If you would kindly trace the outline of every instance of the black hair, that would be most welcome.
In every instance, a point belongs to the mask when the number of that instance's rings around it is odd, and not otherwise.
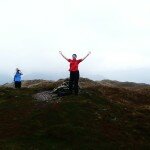
[[[71,55],[77,57],[77,54],[76,54]]]

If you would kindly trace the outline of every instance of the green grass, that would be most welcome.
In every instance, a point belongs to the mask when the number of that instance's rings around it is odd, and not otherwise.
[[[112,149],[146,149],[150,148],[149,142],[150,140],[150,118],[148,114],[147,110],[139,110],[131,106],[129,107],[121,104],[113,103],[108,100],[104,99],[96,90],[86,89],[78,96],[67,96],[63,98],[61,103],[54,103],[38,102],[32,98],[32,95],[36,93],[42,89],[25,89],[17,90],[6,88],[1,88],[0,91],[0,149],[9,150],[89,150]]]

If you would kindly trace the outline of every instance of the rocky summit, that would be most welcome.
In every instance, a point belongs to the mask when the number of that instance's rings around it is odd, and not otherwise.
[[[111,80],[94,81],[85,78],[81,78],[79,83],[80,91],[78,96],[69,93],[68,83],[68,79],[61,79],[57,81],[33,80],[23,81],[22,85],[23,85],[22,89],[14,89],[13,83],[4,85],[0,87],[0,149],[9,150],[35,150],[33,149],[42,150],[89,150],[112,149],[150,149],[150,114],[150,85],[146,84],[140,84],[128,82],[111,81]]]

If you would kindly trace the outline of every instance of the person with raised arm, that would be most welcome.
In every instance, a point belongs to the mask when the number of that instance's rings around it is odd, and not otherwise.
[[[16,88],[20,89],[21,87],[21,76],[23,75],[21,71],[17,68],[16,71],[16,75],[15,73],[14,80],[15,88]]]
[[[79,89],[78,83],[79,81],[80,75],[78,67],[80,63],[81,62],[87,58],[91,53],[90,51],[85,57],[81,59],[77,59],[77,55],[75,54],[72,55],[72,59],[68,59],[67,56],[66,58],[60,50],[59,52],[63,58],[67,60],[70,64],[70,70],[69,68],[70,73],[69,88],[71,95],[73,91],[74,88],[75,95],[78,95]]]

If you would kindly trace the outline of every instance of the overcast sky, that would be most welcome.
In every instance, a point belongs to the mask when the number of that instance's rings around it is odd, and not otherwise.
[[[58,51],[61,50],[69,58],[73,53],[77,53],[79,58],[82,58],[90,50],[93,54],[84,62],[80,65],[81,75],[85,77],[89,77],[97,79],[102,77],[115,80],[141,82],[145,82],[149,83],[150,77],[149,78],[150,68],[150,0],[0,0],[0,74],[9,74],[13,75],[16,67],[19,67],[25,75],[28,75],[36,72],[48,74],[51,76],[64,77],[68,75],[68,63],[60,57]]]

